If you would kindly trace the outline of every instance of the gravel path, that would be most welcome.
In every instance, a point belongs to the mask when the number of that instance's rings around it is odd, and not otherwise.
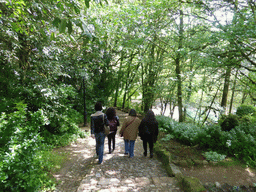
[[[71,157],[64,167],[60,172],[54,176],[61,182],[57,187],[56,191],[65,192],[75,191],[79,192],[100,191],[150,191],[150,192],[157,191],[181,191],[178,186],[175,178],[169,177],[159,161],[155,158],[144,157],[143,152],[142,141],[138,138],[135,143],[135,155],[132,159],[124,155],[124,140],[118,135],[116,135],[116,148],[114,152],[108,155],[108,150],[107,139],[105,139],[103,163],[99,165],[96,157],[93,157],[95,153],[95,140],[90,137],[83,139],[78,139],[77,143],[65,148],[65,151],[69,151]],[[122,123],[123,118],[128,114],[118,111],[118,115],[121,122]]]

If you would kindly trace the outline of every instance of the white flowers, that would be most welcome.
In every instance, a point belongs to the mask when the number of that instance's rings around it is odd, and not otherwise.
[[[227,140],[226,144],[228,148],[229,147],[231,146],[231,140]]]

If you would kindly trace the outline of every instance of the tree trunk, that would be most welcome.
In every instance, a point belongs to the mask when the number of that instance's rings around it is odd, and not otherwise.
[[[202,125],[204,125],[204,124],[208,118],[210,112],[213,104],[217,96],[220,86],[221,85],[219,85],[215,94],[209,107],[208,106],[209,109],[207,114],[204,120],[203,121]]]
[[[183,122],[183,114],[182,93],[182,88],[181,73],[181,69],[180,65],[181,57],[180,52],[179,52],[182,47],[183,39],[183,12],[184,11],[180,10],[180,22],[179,35],[179,39],[178,52],[175,60],[176,68],[177,86],[177,95],[179,115],[179,122]]]
[[[118,78],[116,84],[115,96],[114,101],[114,107],[117,107],[117,102],[118,96],[119,88],[121,77],[122,71],[123,57],[124,55],[122,51],[121,53],[121,57],[119,69],[118,74]]]
[[[224,114],[226,114],[226,110],[227,104],[228,94],[230,81],[231,71],[231,67],[228,67],[228,69],[226,71],[224,83],[223,93],[222,95],[221,108],[222,106],[224,110]]]
[[[232,112],[232,109],[234,97],[236,84],[238,72],[238,68],[235,75],[235,77],[234,82],[232,90],[232,94],[230,103],[229,114]]]

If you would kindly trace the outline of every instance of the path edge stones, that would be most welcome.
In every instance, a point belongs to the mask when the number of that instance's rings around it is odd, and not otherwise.
[[[185,177],[180,170],[178,166],[177,166],[171,162],[171,156],[169,152],[165,150],[163,146],[158,142],[157,142],[154,147],[154,150],[157,157],[162,163],[167,172],[170,178],[171,177],[175,177],[178,181],[179,186],[180,184],[180,188],[186,192],[199,192],[206,191],[206,190],[203,185],[198,178],[192,177]]]

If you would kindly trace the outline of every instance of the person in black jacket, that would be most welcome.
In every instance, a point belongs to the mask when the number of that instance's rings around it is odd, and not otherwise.
[[[145,156],[147,156],[147,144],[149,144],[150,154],[150,158],[154,157],[153,156],[153,146],[155,142],[156,144],[158,133],[158,122],[157,122],[153,111],[151,110],[149,110],[144,118],[143,118],[139,127],[139,135],[143,141],[144,155]]]
[[[102,104],[99,102],[98,101],[95,105],[95,107],[96,113],[92,114],[91,117],[91,133],[92,137],[96,139],[96,154],[97,154],[99,158],[99,162],[97,163],[101,164],[103,160],[104,144],[105,137],[104,128],[104,124],[109,126],[109,122],[106,115],[102,112]]]
[[[115,136],[117,131],[117,127],[120,125],[119,118],[116,114],[116,112],[114,108],[113,107],[109,107],[111,108],[108,108],[106,112],[107,118],[109,121],[110,132],[108,136],[106,137],[108,137],[108,141],[109,153],[112,153],[115,149]],[[111,150],[111,140],[113,143],[113,150]]]

